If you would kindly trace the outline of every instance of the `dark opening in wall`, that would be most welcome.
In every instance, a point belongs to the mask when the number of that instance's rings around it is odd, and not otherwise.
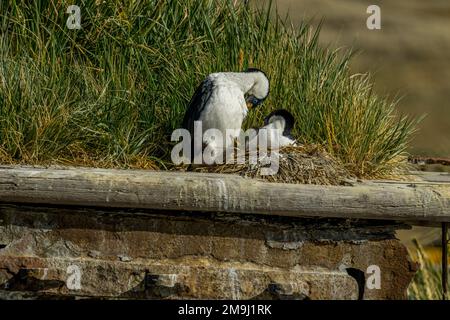
[[[365,274],[362,270],[354,268],[347,268],[346,270],[349,276],[353,277],[356,281],[358,285],[358,300],[362,300],[364,296],[365,282]]]

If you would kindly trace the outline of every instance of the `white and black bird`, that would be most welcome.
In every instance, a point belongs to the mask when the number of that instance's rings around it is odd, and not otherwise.
[[[264,126],[260,128],[255,129],[252,135],[248,137],[248,142],[247,147],[251,144],[256,145],[257,140],[258,138],[259,130],[263,129],[267,129],[267,146],[273,146],[277,144],[279,148],[291,145],[295,146],[297,141],[291,136],[291,131],[294,126],[295,122],[294,116],[288,111],[283,109],[279,109],[270,113],[264,120]]]
[[[212,128],[220,130],[224,138],[223,142],[203,140],[202,143],[204,146],[209,145],[215,148],[226,148],[233,144],[235,139],[239,134],[239,132],[226,135],[226,130],[240,130],[244,119],[251,108],[259,105],[267,98],[270,88],[269,81],[265,73],[258,69],[251,68],[243,72],[231,72],[215,73],[208,75],[196,90],[190,102],[184,117],[183,124],[183,128],[187,129],[191,134],[192,141],[191,146],[194,147],[194,121],[202,121],[202,132]]]

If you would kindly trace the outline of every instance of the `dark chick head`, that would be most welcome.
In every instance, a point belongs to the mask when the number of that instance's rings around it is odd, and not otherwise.
[[[264,121],[264,125],[266,126],[270,124],[277,124],[276,128],[277,127],[283,129],[283,136],[290,137],[291,135],[291,131],[295,123],[295,120],[293,116],[289,111],[283,109],[279,109],[272,112],[267,116],[265,117]]]

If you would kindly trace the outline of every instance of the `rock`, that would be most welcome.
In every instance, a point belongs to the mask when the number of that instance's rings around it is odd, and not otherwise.
[[[92,258],[97,258],[101,256],[101,253],[98,251],[94,250],[90,250],[88,253],[88,256]]]
[[[118,255],[119,260],[123,262],[129,262],[133,260],[129,257],[125,255]]]
[[[333,219],[313,219],[247,215],[156,212],[131,210],[100,210],[92,208],[64,208],[0,205],[0,243],[5,245],[0,251],[0,298],[22,297],[27,298],[52,298],[85,297],[164,299],[403,299],[417,267],[409,259],[406,249],[394,236],[394,230],[408,226],[380,221]],[[368,289],[365,282],[372,274],[366,271],[375,265],[380,269],[381,289]]]

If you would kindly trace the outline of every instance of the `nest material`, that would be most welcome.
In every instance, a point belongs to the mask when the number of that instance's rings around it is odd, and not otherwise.
[[[236,164],[196,165],[180,167],[176,169],[198,172],[237,174],[246,177],[257,178],[272,182],[300,184],[337,185],[343,185],[355,180],[355,178],[345,167],[342,163],[330,155],[322,147],[315,145],[304,145],[295,147],[291,146],[279,149],[279,168],[277,173],[273,175],[262,175],[262,169],[270,167],[267,163],[259,160],[257,164],[250,164],[247,152],[244,164]]]

